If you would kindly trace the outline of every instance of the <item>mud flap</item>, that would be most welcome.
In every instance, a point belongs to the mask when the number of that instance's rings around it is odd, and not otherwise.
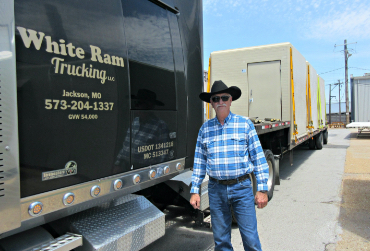
[[[182,173],[176,176],[170,180],[165,182],[168,186],[169,186],[176,192],[180,193],[180,195],[188,201],[190,201],[191,179],[192,171],[189,170]],[[208,184],[209,178],[207,174],[203,181],[200,188],[200,210],[202,211],[208,208],[209,207],[208,188]]]

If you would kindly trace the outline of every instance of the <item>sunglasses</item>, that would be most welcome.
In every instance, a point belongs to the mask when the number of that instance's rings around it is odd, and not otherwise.
[[[225,96],[213,96],[211,99],[212,101],[216,103],[220,101],[220,97],[224,102],[228,101],[231,96],[223,95]]]

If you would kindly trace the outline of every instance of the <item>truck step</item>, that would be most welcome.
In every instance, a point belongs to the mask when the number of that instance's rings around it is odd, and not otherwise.
[[[82,246],[82,236],[77,234],[71,233],[66,233],[66,234],[44,244],[38,247],[32,249],[32,251],[68,251],[76,248],[80,246]]]
[[[72,217],[71,229],[75,232],[83,236],[83,246],[75,249],[77,251],[107,250],[111,251],[132,250],[132,251],[139,250],[161,237],[165,234],[165,215],[143,196],[130,194],[115,200],[110,203],[84,211]]]
[[[204,217],[204,221],[206,224],[210,224],[207,226],[210,228],[212,228],[211,219],[211,215],[207,216],[205,219]]]
[[[189,201],[190,201],[190,192],[192,184],[191,177],[193,172],[189,170],[182,173],[165,182],[167,185],[171,187],[174,191],[179,193],[182,197]],[[208,187],[209,178],[207,174],[202,182],[200,189],[200,210],[202,211],[208,208],[209,208]]]

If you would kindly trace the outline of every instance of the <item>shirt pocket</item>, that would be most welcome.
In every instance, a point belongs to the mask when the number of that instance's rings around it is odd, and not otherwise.
[[[246,153],[247,148],[246,144],[246,140],[247,139],[243,138],[232,137],[230,140],[229,147],[233,147],[232,148],[235,154],[235,156],[244,156]]]

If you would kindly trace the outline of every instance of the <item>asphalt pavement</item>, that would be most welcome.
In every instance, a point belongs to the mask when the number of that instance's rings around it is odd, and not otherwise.
[[[335,250],[369,250],[367,249],[356,249],[352,239],[352,245],[355,249],[345,246],[347,228],[356,229],[355,222],[344,222],[345,210],[342,198],[342,179],[345,175],[346,153],[354,133],[346,129],[330,129],[328,143],[322,150],[309,150],[307,145],[298,147],[293,151],[293,166],[290,165],[289,155],[285,155],[280,162],[280,175],[281,181],[279,186],[275,186],[274,196],[266,208],[257,210],[258,229],[262,245],[264,251]],[[144,249],[145,250],[174,250],[178,251],[197,250],[213,250],[213,238],[211,229],[195,227],[191,217],[187,215],[184,209],[176,207],[171,207],[166,209],[166,235]],[[232,229],[232,242],[235,251],[244,250],[238,228],[235,224]],[[362,236],[366,246],[370,237]],[[351,233],[356,235],[356,231],[348,231]],[[370,144],[370,140],[365,144]]]
[[[281,185],[275,187],[274,197],[266,208],[261,210],[257,210],[258,226],[263,250],[267,251],[308,250],[325,250],[331,244],[336,243],[342,230],[338,222],[342,178],[344,171],[346,151],[350,143],[349,130],[330,130],[329,135],[328,144],[324,146],[322,150],[309,150],[307,145],[299,147],[293,151],[293,166],[290,165],[288,155],[280,163],[280,171]],[[236,250],[245,250],[241,248]]]

